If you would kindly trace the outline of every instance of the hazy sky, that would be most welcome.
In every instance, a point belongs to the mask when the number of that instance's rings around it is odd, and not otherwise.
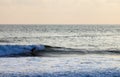
[[[0,0],[0,24],[120,24],[120,0]]]

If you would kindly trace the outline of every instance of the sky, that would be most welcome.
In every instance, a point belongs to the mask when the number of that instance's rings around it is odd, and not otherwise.
[[[0,24],[120,24],[120,0],[0,0]]]

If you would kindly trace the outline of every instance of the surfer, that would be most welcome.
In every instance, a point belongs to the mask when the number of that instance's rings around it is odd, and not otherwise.
[[[43,45],[38,45],[34,47],[31,49],[31,54],[32,56],[36,56],[38,52],[39,50],[39,52],[45,50],[45,46]]]
[[[35,56],[35,48],[36,50],[35,46],[32,50],[31,48],[31,55],[34,56]]]

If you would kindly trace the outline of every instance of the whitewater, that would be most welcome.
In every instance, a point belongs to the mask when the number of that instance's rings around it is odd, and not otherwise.
[[[13,77],[13,76],[17,77],[21,76],[26,77],[37,77],[41,76],[46,77],[94,77],[119,77],[120,75],[120,25],[84,25],[86,24],[80,25],[50,25],[45,24],[37,25],[33,24],[29,25],[21,24],[22,25],[12,24],[11,25],[5,24],[1,24],[0,27],[0,76],[3,77]],[[33,48],[37,48],[38,53],[37,51],[36,55],[31,55],[31,51]]]

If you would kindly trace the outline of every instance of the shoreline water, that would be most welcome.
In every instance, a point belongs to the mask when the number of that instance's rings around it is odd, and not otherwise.
[[[74,76],[79,77],[89,77],[87,76],[94,77],[119,77],[120,75],[120,56],[118,55],[102,55],[90,54],[88,55],[73,56],[65,57],[67,56],[59,57],[18,57],[20,58],[15,57],[5,58],[7,57],[0,58],[0,76],[4,76],[8,77],[19,76],[36,77],[42,76],[45,77],[59,77],[63,76],[72,77]]]

